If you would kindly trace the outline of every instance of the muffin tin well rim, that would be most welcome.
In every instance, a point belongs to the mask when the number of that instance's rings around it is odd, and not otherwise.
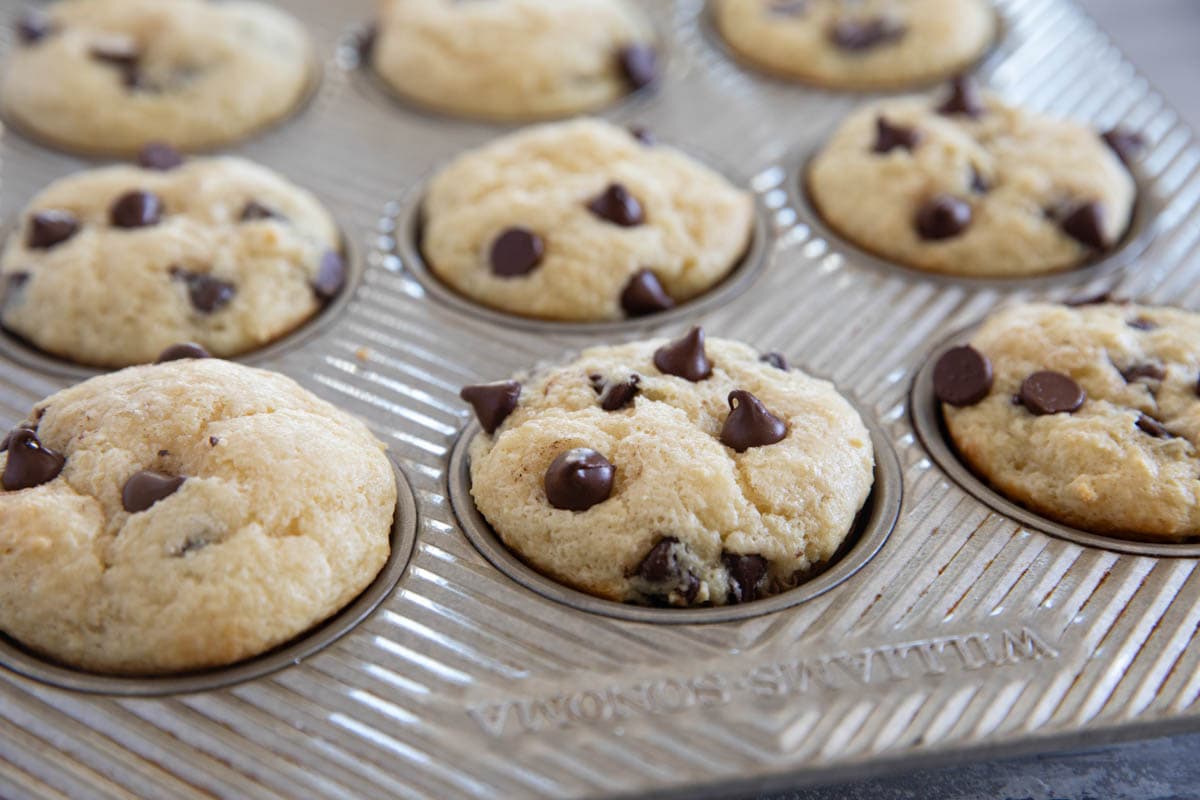
[[[1009,277],[960,275],[923,270],[885,257],[842,235],[825,220],[810,192],[808,178],[810,165],[827,143],[828,139],[847,117],[862,108],[858,105],[841,117],[817,140],[793,151],[786,159],[785,191],[801,222],[850,264],[915,280],[974,289],[1009,291],[1032,289],[1038,290],[1081,285],[1102,277],[1112,276],[1129,268],[1144,254],[1156,238],[1159,217],[1165,206],[1151,179],[1141,169],[1138,162],[1127,168],[1132,176],[1136,190],[1129,224],[1118,243],[1109,250],[1070,268],[1052,273]]]
[[[1012,501],[975,474],[959,456],[945,428],[940,404],[935,397],[933,387],[933,373],[937,356],[950,347],[967,343],[984,322],[980,320],[956,331],[930,348],[928,356],[915,375],[909,395],[909,412],[915,431],[925,450],[941,470],[957,485],[992,511],[1019,523],[1024,527],[1083,546],[1132,555],[1179,558],[1200,557],[1200,542],[1178,544],[1135,540],[1094,533],[1057,522]]]
[[[838,96],[853,97],[875,96],[880,97],[897,96],[930,89],[943,84],[957,75],[972,75],[989,71],[1004,60],[1017,46],[1014,34],[1015,26],[995,0],[988,0],[995,18],[995,32],[991,41],[981,53],[957,71],[936,77],[902,84],[859,87],[838,87],[825,85],[815,81],[792,76],[781,70],[774,70],[741,54],[724,37],[717,22],[716,4],[722,0],[703,0],[703,6],[697,15],[697,24],[706,43],[744,73],[775,85],[803,90],[823,92]]]
[[[379,236],[387,240],[386,247],[377,240],[371,261],[394,273],[411,276],[432,299],[453,311],[496,325],[533,333],[586,336],[600,334],[619,334],[653,329],[702,317],[706,312],[730,302],[750,288],[768,268],[774,247],[775,236],[769,221],[769,212],[760,195],[747,186],[731,177],[730,171],[689,149],[675,147],[679,151],[716,171],[738,189],[751,195],[754,203],[750,237],[746,250],[721,280],[695,298],[660,313],[617,320],[587,321],[559,321],[523,316],[489,307],[458,292],[440,279],[425,261],[420,242],[424,198],[429,181],[446,165],[441,165],[411,189],[398,204],[391,204],[380,221]]]
[[[862,419],[870,436],[875,455],[874,482],[851,532],[853,544],[820,573],[787,591],[745,604],[694,608],[660,608],[630,604],[600,598],[570,587],[542,574],[527,564],[503,543],[477,508],[471,495],[469,446],[482,429],[474,418],[461,431],[454,445],[447,470],[448,495],[455,518],[468,540],[490,564],[516,583],[544,598],[575,610],[631,622],[663,624],[707,624],[740,621],[780,612],[823,595],[844,583],[879,554],[897,525],[902,511],[903,487],[900,462],[883,427],[854,400],[842,393]]]
[[[669,77],[672,58],[668,44],[672,40],[661,31],[654,18],[648,19],[653,29],[658,71],[657,79],[645,86],[628,91],[612,102],[590,109],[565,113],[536,115],[509,119],[478,114],[458,113],[431,105],[405,94],[390,84],[374,67],[370,59],[362,57],[365,44],[369,39],[373,47],[378,33],[378,21],[373,18],[353,23],[343,31],[335,46],[335,62],[349,77],[359,95],[379,106],[419,115],[442,122],[482,126],[500,130],[513,131],[527,126],[568,120],[580,116],[621,117],[645,106],[662,89]]]
[[[180,149],[187,156],[218,155],[258,140],[298,120],[311,109],[326,82],[326,67],[321,50],[308,26],[293,15],[303,27],[308,38],[308,62],[304,86],[294,103],[280,116],[264,121],[231,140],[215,142],[200,147]],[[86,161],[99,163],[116,159],[123,160],[134,158],[145,143],[157,141],[152,137],[134,148],[82,147],[70,144],[35,130],[18,118],[0,96],[0,123],[28,142],[56,153]]]
[[[344,315],[363,282],[366,267],[360,250],[345,233],[345,228],[335,216],[334,222],[339,238],[339,253],[347,269],[345,282],[338,294],[324,303],[309,317],[282,335],[258,348],[220,358],[253,367],[266,368],[279,357],[303,346],[328,331]],[[0,355],[21,366],[45,375],[79,381],[138,365],[128,365],[124,367],[103,367],[80,364],[40,349],[35,344],[0,324]],[[0,225],[0,250],[11,236],[20,234],[21,211]]]
[[[415,496],[404,472],[390,454],[385,454],[395,477],[397,500],[390,535],[390,553],[381,570],[362,592],[324,621],[267,652],[233,664],[192,673],[143,676],[108,675],[59,664],[27,648],[5,633],[0,631],[0,667],[47,685],[84,693],[124,697],[158,697],[221,689],[264,677],[316,655],[356,629],[390,596],[408,569],[417,538],[418,514]]]

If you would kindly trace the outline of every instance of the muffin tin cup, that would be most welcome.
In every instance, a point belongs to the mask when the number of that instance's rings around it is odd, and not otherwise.
[[[153,676],[132,676],[101,674],[59,664],[25,647],[7,635],[0,633],[0,665],[26,677],[52,686],[86,693],[130,697],[149,697],[194,693],[227,687],[264,677],[313,656],[350,632],[374,611],[392,591],[407,568],[415,544],[417,513],[414,495],[405,477],[389,456],[397,487],[397,502],[390,535],[391,550],[387,560],[377,576],[359,595],[325,621],[263,654],[226,666],[188,673]]]
[[[747,290],[767,268],[774,241],[767,208],[756,193],[751,236],[747,249],[738,262],[722,280],[700,295],[669,310],[645,316],[618,320],[583,322],[559,321],[522,316],[489,307],[461,294],[438,277],[425,260],[420,244],[424,190],[423,186],[397,203],[389,204],[379,225],[379,237],[373,257],[387,269],[409,275],[416,280],[430,297],[454,311],[506,328],[542,334],[587,336],[604,334],[615,335],[648,330],[701,318],[705,313],[722,307]],[[729,172],[718,168],[728,180]],[[707,166],[713,162],[701,159]]]
[[[947,476],[978,501],[1027,528],[1087,547],[1099,548],[1125,554],[1162,557],[1200,557],[1200,542],[1179,544],[1141,541],[1094,533],[1057,522],[1028,509],[1007,498],[975,474],[959,456],[945,426],[940,402],[935,397],[933,387],[933,373],[937,355],[951,347],[968,343],[981,324],[977,323],[955,333],[931,350],[928,358],[916,374],[910,393],[910,410],[913,426],[927,452]]]
[[[900,464],[888,438],[879,425],[855,405],[868,429],[875,455],[874,484],[845,542],[829,563],[818,566],[818,572],[792,589],[745,604],[690,608],[664,608],[638,605],[603,599],[572,588],[542,574],[527,564],[504,544],[477,508],[471,494],[469,446],[482,431],[477,421],[472,421],[460,434],[451,453],[448,471],[448,495],[458,522],[472,544],[492,565],[514,581],[545,598],[580,611],[633,622],[660,624],[690,624],[732,622],[776,613],[813,599],[833,589],[849,579],[875,557],[885,545],[899,518],[903,495]]]
[[[1134,264],[1146,251],[1155,238],[1158,218],[1165,205],[1150,180],[1135,163],[1131,171],[1136,187],[1136,195],[1129,225],[1121,239],[1113,248],[1071,268],[1047,274],[1010,277],[985,277],[933,272],[888,259],[847,238],[826,222],[809,190],[808,175],[810,164],[822,150],[832,132],[843,121],[839,119],[835,125],[813,145],[800,149],[790,156],[785,189],[801,221],[844,256],[849,263],[879,271],[902,275],[912,281],[957,286],[979,290],[1051,290],[1066,287],[1077,287],[1108,277],[1114,284],[1120,280],[1120,274]]]
[[[563,120],[582,115],[609,117],[634,115],[640,107],[645,107],[669,79],[670,55],[665,44],[667,38],[656,26],[655,31],[659,74],[657,80],[649,85],[629,91],[609,104],[579,111],[509,119],[476,114],[459,113],[427,104],[414,97],[405,94],[390,84],[364,56],[364,50],[377,34],[376,22],[371,21],[359,23],[346,30],[337,45],[336,60],[339,67],[350,74],[351,81],[362,95],[374,102],[393,111],[406,111],[446,122],[514,129],[536,124]]]
[[[283,335],[259,348],[223,358],[250,366],[265,367],[285,354],[298,349],[328,332],[346,312],[363,278],[364,267],[357,249],[339,226],[340,252],[347,270],[345,284],[336,296],[322,305],[314,314]],[[0,325],[0,356],[42,374],[79,381],[118,370],[122,367],[107,368],[80,364],[44,351],[28,340]],[[0,243],[6,242],[8,237],[17,233],[16,220],[10,220],[0,232]]]
[[[923,91],[943,84],[959,74],[975,74],[988,72],[1001,62],[1018,44],[1014,40],[1012,23],[1001,8],[993,6],[996,22],[996,35],[987,48],[975,59],[959,71],[935,78],[925,79],[902,85],[855,88],[830,86],[794,76],[755,61],[738,52],[725,38],[719,29],[716,5],[721,0],[703,0],[704,6],[696,21],[707,44],[748,74],[777,85],[794,87],[797,91],[818,91],[847,96],[894,96]]]

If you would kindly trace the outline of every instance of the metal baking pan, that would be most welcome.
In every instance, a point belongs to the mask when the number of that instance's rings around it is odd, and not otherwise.
[[[164,694],[137,697],[60,688],[20,673],[21,664],[0,652],[0,797],[348,797],[717,796],[1018,752],[1032,752],[1200,727],[1200,577],[1195,556],[1136,552],[1067,537],[963,487],[964,478],[916,435],[911,398],[916,374],[946,338],[1003,303],[1114,291],[1137,300],[1200,307],[1200,150],[1191,131],[1069,0],[996,0],[1006,38],[980,66],[981,79],[1008,100],[1107,127],[1119,122],[1144,134],[1150,146],[1136,168],[1149,211],[1144,248],[1112,269],[1081,269],[1058,281],[944,281],[880,263],[826,234],[798,194],[797,163],[863,96],[816,90],[760,75],[730,59],[706,27],[704,0],[658,0],[641,4],[655,16],[667,54],[663,84],[603,113],[618,123],[647,125],[660,140],[712,156],[755,192],[763,210],[761,261],[738,290],[628,330],[573,331],[471,312],[445,300],[404,256],[402,220],[433,166],[513,128],[428,114],[389,98],[349,57],[354,37],[372,17],[371,1],[292,0],[285,5],[309,25],[325,64],[315,97],[298,115],[229,150],[259,160],[316,192],[331,207],[361,265],[361,277],[336,312],[287,346],[246,359],[288,374],[366,422],[387,443],[415,496],[415,547],[396,588],[363,621],[296,664],[218,688],[159,685]],[[787,356],[792,364],[836,382],[896,454],[894,487],[904,500],[892,535],[854,574],[789,602],[749,604],[739,619],[667,623],[623,618],[551,597],[495,566],[471,541],[456,515],[451,454],[470,416],[456,394],[463,384],[502,378],[592,344],[635,335],[672,335],[692,324]],[[9,131],[0,140],[0,220],[9,220],[47,182],[90,164]],[[34,402],[76,378],[41,363],[5,357],[0,363],[0,423],[19,421]],[[0,5],[0,46],[14,41],[9,25],[23,3],[5,0]]]

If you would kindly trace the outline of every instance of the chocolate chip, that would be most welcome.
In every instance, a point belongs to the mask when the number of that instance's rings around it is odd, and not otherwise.
[[[667,293],[655,274],[650,269],[640,269],[632,276],[623,290],[620,298],[621,306],[628,316],[637,317],[660,312],[674,307],[675,303]]]
[[[1158,327],[1157,323],[1144,317],[1138,317],[1127,321],[1127,325],[1132,328],[1143,331],[1148,331],[1156,329]]]
[[[32,249],[49,249],[73,237],[79,230],[80,224],[77,218],[67,211],[49,209],[35,212],[30,219],[26,242],[27,246]]]
[[[777,352],[769,352],[760,356],[759,360],[772,366],[780,370],[786,371],[789,369],[788,364],[784,355]]]
[[[1143,378],[1154,380],[1163,380],[1165,377],[1165,371],[1160,365],[1146,363],[1148,364],[1137,364],[1124,369],[1119,370],[1122,376],[1127,383],[1132,383]]]
[[[544,244],[542,238],[530,230],[520,227],[513,227],[505,230],[494,240],[490,252],[490,262],[493,273],[501,277],[513,277],[525,275],[533,270],[541,263],[544,253]]]
[[[313,280],[312,285],[313,291],[321,301],[327,301],[337,296],[345,285],[346,277],[346,271],[345,264],[341,256],[336,251],[328,250],[322,255],[316,275]]]
[[[644,215],[642,207],[638,200],[620,183],[612,183],[599,195],[588,202],[587,207],[595,216],[622,227],[631,227],[641,225],[644,221]]]
[[[50,16],[41,10],[31,9],[23,13],[16,23],[16,30],[19,40],[26,45],[37,43],[54,32],[55,27]]]
[[[137,160],[138,165],[145,169],[161,171],[170,171],[184,164],[184,156],[177,150],[169,144],[161,142],[151,142],[144,145],[139,152]]]
[[[1022,382],[1019,393],[1023,405],[1037,416],[1063,412],[1072,413],[1081,407],[1086,397],[1084,390],[1069,376],[1053,371],[1038,371],[1029,376]]]
[[[787,436],[788,428],[785,422],[772,414],[759,399],[746,390],[732,390],[728,396],[728,402],[731,410],[724,423],[720,435],[720,442],[741,454],[750,448],[770,445],[779,442]]]
[[[1138,133],[1117,127],[1110,130],[1101,135],[1102,140],[1112,149],[1126,166],[1131,166],[1145,147],[1145,139]]]
[[[679,580],[682,571],[677,558],[676,552],[680,542],[676,537],[667,537],[660,540],[649,552],[636,569],[636,574],[649,583],[665,583]]]
[[[7,439],[7,461],[0,481],[6,491],[14,491],[33,487],[52,481],[61,471],[65,463],[65,456],[43,445],[34,431],[28,428],[21,427],[11,431]]]
[[[654,48],[648,45],[640,44],[632,44],[621,49],[618,53],[618,60],[621,73],[630,87],[634,90],[643,88],[655,82],[658,76],[658,63],[657,54]]]
[[[939,401],[958,407],[970,406],[982,401],[989,393],[993,384],[993,366],[987,357],[968,344],[951,348],[941,355],[933,368],[933,392]]]
[[[631,404],[639,391],[640,375],[631,375],[627,380],[615,383],[607,383],[603,386],[600,397],[600,407],[606,411],[614,411],[619,410]]]
[[[721,559],[728,573],[730,597],[729,602],[733,604],[753,601],[758,598],[760,586],[766,576],[768,563],[761,555],[740,555],[729,553],[723,553]]]
[[[1174,435],[1158,420],[1150,416],[1140,412],[1135,425],[1142,431],[1155,438],[1173,438]]]
[[[651,130],[643,126],[633,126],[629,128],[630,134],[639,142],[646,146],[653,146],[657,143],[656,138]]]
[[[163,206],[161,200],[153,193],[141,190],[135,190],[120,196],[112,205],[110,211],[110,221],[113,226],[128,229],[157,225],[161,220],[163,212]]]
[[[154,363],[159,364],[177,360],[210,358],[211,354],[199,344],[188,342],[173,345],[168,347],[159,355]]]
[[[707,378],[712,374],[712,365],[706,354],[704,345],[705,337],[703,330],[697,325],[681,338],[667,343],[655,351],[653,359],[655,366],[665,374],[677,376],[696,383]]]
[[[972,210],[967,202],[948,194],[938,194],[929,199],[918,211],[916,219],[916,229],[921,238],[928,240],[942,240],[955,237],[963,232],[972,222]]]
[[[912,151],[921,140],[922,134],[915,128],[890,124],[886,118],[881,115],[876,118],[876,138],[873,148],[873,152],[883,154],[897,148]]]
[[[244,222],[271,219],[282,219],[281,215],[273,209],[254,200],[250,200],[245,205],[239,216],[240,221]]]
[[[182,486],[186,479],[184,476],[176,476],[152,470],[143,470],[132,475],[124,485],[122,493],[122,503],[125,510],[131,513],[144,511],[159,501],[173,494]]]
[[[503,381],[494,383],[466,386],[460,392],[460,398],[471,405],[480,424],[486,433],[491,434],[496,430],[516,407],[521,393],[521,385],[515,381]]]
[[[562,453],[553,460],[545,474],[544,487],[549,502],[554,508],[576,511],[584,511],[606,500],[611,495],[615,471],[614,466],[598,452],[587,448],[575,448]]]
[[[206,273],[197,273],[175,267],[171,269],[172,277],[183,280],[187,288],[191,304],[197,311],[207,314],[215,312],[229,303],[236,295],[236,285]]]
[[[937,108],[938,112],[945,115],[962,114],[975,118],[981,116],[986,110],[979,87],[973,78],[964,75],[954,78],[951,83],[951,92],[945,101]]]
[[[837,21],[829,31],[829,39],[841,49],[852,51],[862,51],[899,40],[906,34],[906,27],[894,20],[881,17],[872,17],[865,19],[846,19]]]
[[[169,450],[165,449],[161,449],[157,452],[158,457],[165,457],[169,455]]]
[[[219,437],[214,436],[210,436],[208,440],[211,447],[216,447],[220,441]]]
[[[1102,206],[1096,202],[1086,202],[1077,206],[1064,217],[1060,223],[1063,231],[1069,236],[1085,246],[1094,249],[1102,249],[1106,246],[1103,221],[1104,215]]]

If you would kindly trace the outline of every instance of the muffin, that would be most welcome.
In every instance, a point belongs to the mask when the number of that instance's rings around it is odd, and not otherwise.
[[[754,199],[715,172],[671,148],[653,142],[644,132],[633,132],[599,120],[585,119],[534,127],[509,135],[457,158],[433,179],[423,200],[421,249],[430,270],[453,290],[481,304],[516,315],[559,321],[617,320],[662,311],[699,296],[725,278],[741,260],[753,237]]]
[[[56,145],[83,152],[132,153],[148,141],[166,141],[187,150],[217,147],[238,140],[293,112],[314,80],[316,65],[312,43],[299,21],[274,6],[242,0],[214,3],[197,0],[63,0],[45,8],[27,11],[16,23],[17,40],[0,77],[0,97],[5,113],[24,129]]]
[[[1120,131],[1101,136],[1079,123],[1036,115],[982,94],[970,79],[960,79],[941,97],[901,97],[870,103],[849,116],[809,164],[806,181],[810,198],[825,221],[841,236],[884,258],[928,272],[975,277],[1017,278],[1064,271],[1081,265],[1116,247],[1129,227],[1136,200],[1136,183],[1114,148]]]
[[[833,89],[867,90],[903,88],[939,80],[962,71],[980,59],[997,37],[997,15],[988,0],[863,0],[851,3],[828,0],[716,0],[713,9],[715,26],[738,57],[772,74]]]
[[[370,584],[387,560],[397,494],[394,473],[380,443],[359,422],[280,375],[214,359],[184,358],[96,377],[48,397],[4,439],[0,463],[0,630],[43,656],[76,668],[112,674],[163,674],[221,666],[254,656],[292,639],[337,612]]]
[[[1200,373],[1200,316],[1172,308],[1110,303],[1076,306],[1037,303],[995,311],[970,338],[970,342],[939,354],[932,376],[951,442],[969,466],[1007,498],[1057,522],[1099,534],[1157,542],[1181,542],[1200,538],[1200,473],[1196,468],[1200,423],[1197,377]]]
[[[581,591],[613,601],[683,607],[743,603],[791,588],[832,560],[850,534],[873,483],[874,456],[870,436],[855,409],[828,383],[789,369],[780,354],[762,355],[742,343],[706,338],[696,327],[681,338],[590,348],[566,365],[544,370],[524,380],[466,387],[461,395],[473,406],[483,431],[469,444],[471,491],[477,508],[508,547],[539,572]]]
[[[547,119],[596,110],[656,81],[659,69],[652,27],[637,4],[626,0],[492,0],[485,3],[450,0],[379,0],[377,25],[368,55],[373,69],[400,95],[426,107],[455,115],[502,120]]]
[[[81,171],[53,183],[31,201],[0,255],[0,325],[46,352],[87,366],[118,367],[147,362],[172,343],[191,340],[222,357],[242,354],[269,343],[304,323],[343,288],[346,275],[336,223],[315,197],[266,168],[237,157],[184,160],[168,148],[153,145],[144,151],[140,163]]]

